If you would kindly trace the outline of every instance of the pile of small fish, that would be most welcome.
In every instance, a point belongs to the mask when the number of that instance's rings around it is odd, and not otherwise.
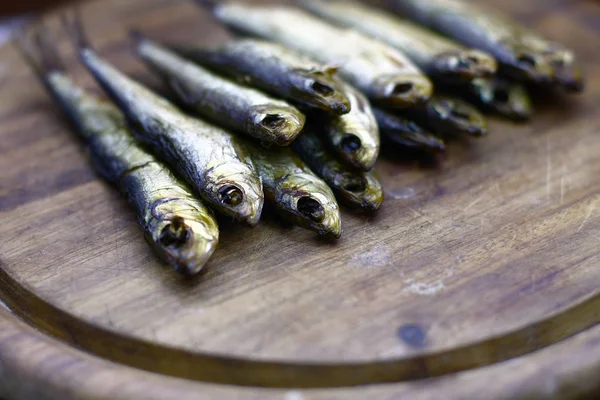
[[[259,222],[264,199],[272,203],[284,218],[327,237],[339,238],[342,232],[338,202],[367,211],[377,211],[383,202],[383,190],[372,170],[379,154],[380,142],[433,152],[443,152],[445,138],[463,134],[479,137],[487,132],[485,119],[473,104],[515,120],[529,119],[531,106],[526,86],[532,84],[578,91],[583,89],[582,77],[572,52],[523,28],[496,13],[459,0],[380,0],[379,7],[348,0],[298,0],[298,5],[252,5],[241,2],[195,0],[232,30],[246,36],[212,48],[190,44],[160,44],[138,33],[133,34],[137,55],[168,84],[177,100],[177,106],[117,70],[96,53],[85,36],[78,14],[64,15],[63,22],[78,51],[79,58],[113,102],[105,101],[77,86],[64,67],[48,29],[39,21],[18,35],[16,42],[49,91],[57,99],[90,150],[91,157],[100,174],[123,192],[133,203],[148,242],[182,274],[193,275],[200,271],[213,254],[220,236],[214,212],[254,226]]]

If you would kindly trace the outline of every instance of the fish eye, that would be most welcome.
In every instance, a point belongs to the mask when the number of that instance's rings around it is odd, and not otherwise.
[[[330,86],[318,81],[316,81],[312,83],[311,87],[314,92],[323,96],[329,96],[333,94],[334,93],[334,89]]]
[[[231,206],[236,206],[242,203],[243,199],[243,192],[237,187],[232,185],[228,185],[219,189],[218,192],[220,199],[221,203]]]
[[[412,83],[408,82],[403,82],[405,83],[398,83],[394,85],[392,91],[391,90],[391,95],[398,95],[405,94],[409,92],[413,89],[414,85]]]
[[[493,98],[495,102],[502,103],[506,103],[509,99],[509,94],[507,90],[501,89],[495,89],[493,93]]]
[[[367,185],[365,180],[361,177],[354,176],[350,174],[344,174],[342,177],[342,182],[343,180],[342,187],[346,190],[355,193],[359,193],[365,190]]]
[[[535,59],[532,55],[527,54],[523,54],[518,57],[518,59],[519,63],[524,64],[529,67],[535,67],[537,63]]]
[[[282,117],[278,114],[268,114],[262,119],[261,124],[265,127],[271,129],[275,129],[281,127],[285,122],[285,118]]]
[[[182,217],[177,216],[172,218],[170,224],[164,227],[159,236],[159,243],[166,247],[173,247],[178,248],[183,246],[189,239],[190,233]]]
[[[321,222],[325,217],[325,211],[320,203],[314,199],[310,197],[305,196],[298,200],[297,208],[300,213],[315,222]]]
[[[355,135],[351,133],[348,133],[344,134],[341,140],[341,146],[344,151],[348,153],[354,153],[360,149],[362,145],[360,138]]]
[[[478,64],[480,60],[476,57],[471,55],[471,56],[464,57],[460,57],[458,62],[458,66],[459,68],[463,68],[465,69]]]

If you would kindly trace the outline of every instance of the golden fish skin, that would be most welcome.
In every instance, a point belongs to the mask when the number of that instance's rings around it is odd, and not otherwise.
[[[445,82],[467,82],[475,78],[490,77],[496,73],[497,67],[496,60],[489,54],[481,51],[467,48],[453,41],[409,21],[399,18],[357,1],[347,0],[303,0],[299,3],[311,12],[334,23],[347,28],[356,29],[389,45],[408,56],[419,68],[433,79]]]
[[[487,123],[486,119],[479,110],[467,102],[452,96],[435,96],[422,107],[402,114],[402,115],[410,119],[414,119],[419,124],[436,134],[449,135],[466,135],[478,137],[487,134]]]
[[[138,146],[127,128],[123,114],[111,104],[101,100],[76,85],[64,71],[57,52],[48,41],[47,32],[39,26],[34,34],[38,37],[37,49],[31,48],[32,44],[23,42],[19,45],[47,88],[63,109],[88,147],[92,159],[98,171],[106,180],[119,187],[134,207],[140,223],[145,230],[145,238],[159,256],[169,262],[178,271],[186,275],[196,275],[210,259],[219,241],[219,231],[217,223],[211,211],[192,195],[188,188],[171,173],[168,168]],[[41,33],[47,38],[42,42]]]
[[[468,84],[466,88],[468,92],[467,96],[470,100],[484,108],[515,121],[525,121],[531,118],[533,111],[532,100],[525,86],[517,82],[511,81],[507,79],[497,77],[492,79],[477,79]],[[461,86],[460,90],[465,90]]]
[[[100,58],[86,42],[77,20],[72,21],[64,20],[78,47],[79,58],[100,85],[122,110],[133,130],[136,139],[150,147],[155,154],[181,176],[206,203],[222,214],[254,226],[258,223],[262,211],[263,201],[262,185],[250,157],[234,135],[222,129],[195,118],[188,116],[164,99],[122,73],[114,67]]]
[[[320,178],[297,156],[287,147],[265,149],[248,142],[246,143],[262,180],[266,199],[274,203],[279,213],[286,219],[292,221],[299,226],[315,231],[324,237],[340,238],[342,232],[339,206],[329,186]]]
[[[377,108],[374,111],[382,136],[392,143],[402,146],[412,148],[419,149],[434,153],[440,153],[445,151],[446,147],[443,139],[431,133],[413,121],[405,117],[391,113],[391,112]]]
[[[318,120],[323,126],[324,137],[337,154],[347,163],[362,171],[368,171],[372,169],[378,157],[380,149],[380,138],[379,129],[369,101],[363,94],[348,84],[344,84],[344,90],[350,99],[351,109],[350,113],[338,117],[332,116],[320,116]]]
[[[331,187],[335,194],[343,203],[352,207],[357,207],[369,212],[377,211],[381,207],[384,197],[382,186],[372,172],[366,172],[353,169],[341,162],[327,149],[325,145],[315,132],[306,128],[291,146],[304,162]]]
[[[339,67],[339,74],[346,81],[363,92],[374,102],[383,106],[402,108],[411,107],[426,101],[432,94],[433,86],[427,77],[402,53],[383,43],[356,31],[336,27],[298,8],[282,5],[252,5],[234,2],[226,2],[215,5],[212,9],[217,18],[234,30],[250,35],[274,41],[307,55],[322,63]]]
[[[501,65],[504,72],[517,79],[532,83],[547,85],[560,85],[572,91],[581,91],[584,85],[581,69],[576,60],[574,53],[558,43],[548,41],[494,10],[481,8],[474,2],[466,2],[459,0],[383,0],[379,2],[387,8],[452,38],[468,46],[485,51],[493,55]]]
[[[337,82],[333,78],[337,69],[322,65],[283,46],[265,41],[249,39],[231,41],[221,46],[209,48],[180,45],[170,46],[173,50],[198,63],[233,78],[245,84],[256,87],[273,95],[310,108],[316,108],[337,115],[342,115],[350,111],[349,101]]]
[[[179,100],[205,118],[234,131],[245,133],[266,145],[274,144],[282,146],[289,145],[301,131],[305,122],[305,116],[295,107],[284,101],[273,98],[257,90],[236,84],[197,65],[180,57],[175,53],[145,37],[136,34],[136,49],[139,56],[153,70],[159,73],[177,95]]]

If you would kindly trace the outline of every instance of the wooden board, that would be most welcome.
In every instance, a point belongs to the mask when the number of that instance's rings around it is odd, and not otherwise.
[[[206,272],[194,280],[184,280],[153,257],[126,202],[110,187],[96,177],[82,149],[44,91],[12,47],[0,49],[0,152],[0,211],[0,298],[14,314],[0,310],[0,391],[17,398],[150,399],[183,398],[436,398],[575,398],[600,388],[600,328],[594,327],[600,320],[600,115],[600,56],[597,41],[600,30],[600,6],[597,2],[486,0],[554,39],[575,48],[589,75],[587,92],[579,96],[550,95],[538,100],[536,118],[531,124],[519,125],[492,118],[490,137],[452,144],[444,162],[436,166],[396,160],[388,153],[376,167],[386,188],[387,201],[375,218],[344,211],[345,236],[337,243],[319,241],[312,233],[283,225],[268,213],[262,225],[253,230],[222,220],[222,243]],[[83,9],[84,20],[100,53],[126,72],[146,82],[157,84],[131,54],[126,27],[135,27],[157,38],[214,41],[227,37],[210,18],[187,1],[149,0],[89,2]],[[77,79],[92,88],[91,80],[77,64],[63,36],[61,45]]]

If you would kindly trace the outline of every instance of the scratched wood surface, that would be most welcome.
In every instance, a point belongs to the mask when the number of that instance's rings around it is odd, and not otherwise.
[[[222,220],[222,242],[206,272],[194,280],[182,279],[153,257],[126,202],[92,172],[84,151],[29,70],[10,45],[0,49],[0,183],[0,299],[13,313],[0,312],[0,394],[22,398],[82,399],[169,398],[368,398],[475,398],[573,398],[599,390],[600,346],[600,277],[600,115],[600,55],[596,44],[600,29],[600,5],[594,1],[519,0],[486,0],[540,31],[575,48],[588,74],[588,89],[582,96],[544,95],[537,100],[537,114],[532,124],[518,125],[492,118],[489,138],[451,144],[448,156],[438,165],[396,160],[388,151],[377,166],[388,200],[375,218],[344,211],[345,236],[338,243],[322,242],[308,232],[280,224],[268,211],[262,226],[251,230]],[[188,1],[146,0],[88,2],[83,9],[84,20],[100,53],[126,72],[152,85],[158,84],[132,56],[126,28],[135,27],[157,38],[211,41],[226,39],[226,33]],[[60,44],[78,81],[93,88],[91,80],[76,63],[65,37]]]

